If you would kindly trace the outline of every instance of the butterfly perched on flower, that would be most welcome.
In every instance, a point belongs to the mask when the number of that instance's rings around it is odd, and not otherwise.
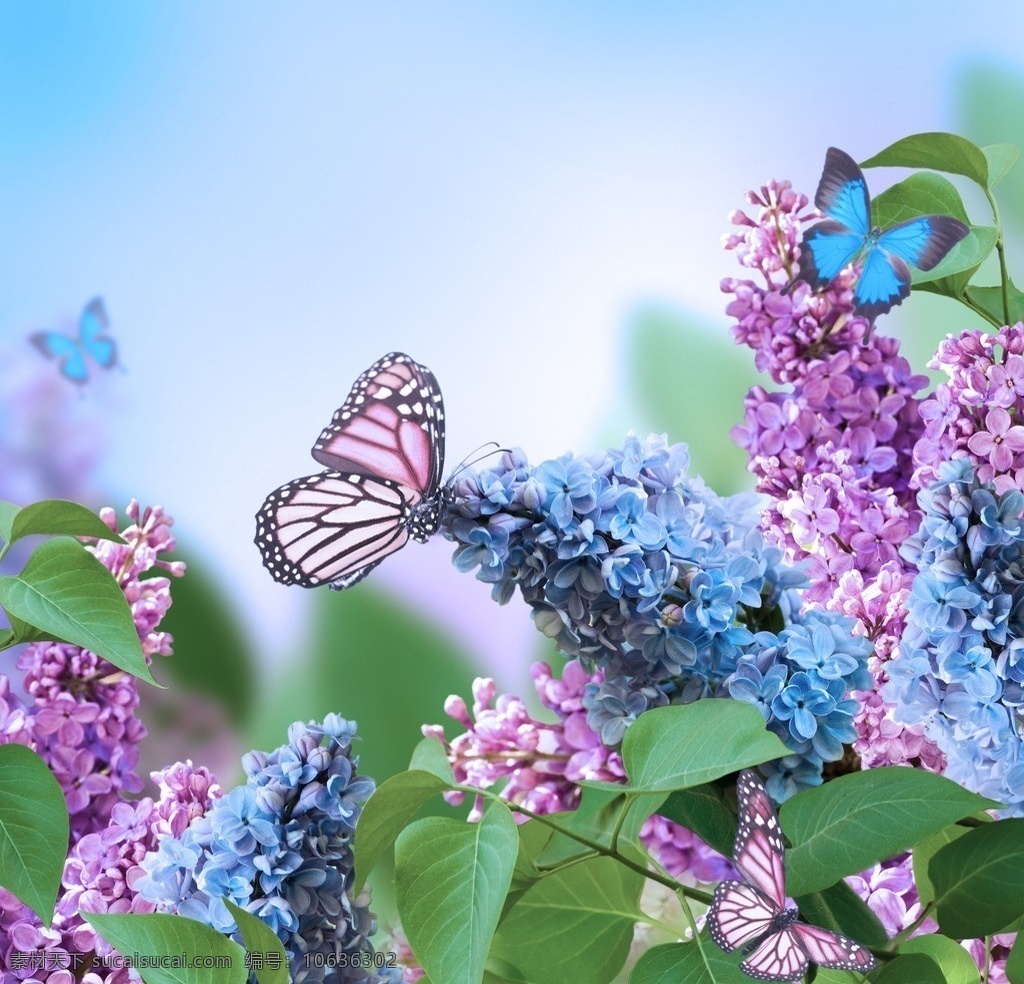
[[[58,361],[61,374],[70,381],[80,385],[86,383],[90,375],[89,358],[103,369],[111,368],[117,364],[117,348],[115,342],[106,333],[109,328],[109,321],[102,298],[96,296],[85,306],[80,318],[77,337],[69,336],[57,331],[43,331],[32,334],[29,339],[46,357]]]
[[[864,176],[856,162],[845,152],[833,147],[828,149],[822,175],[815,197],[815,206],[829,217],[805,233],[797,276],[815,289],[828,286],[843,269],[858,259],[862,261],[861,272],[854,291],[855,313],[871,321],[909,296],[911,276],[908,264],[924,271],[932,270],[946,255],[952,247],[969,233],[969,227],[955,218],[942,215],[917,216],[883,229],[871,225],[870,201]]]
[[[746,770],[740,774],[737,786],[739,822],[732,861],[747,881],[723,880],[716,888],[707,921],[712,938],[718,947],[729,954],[741,946],[746,957],[738,967],[751,978],[769,981],[798,981],[806,972],[810,962],[832,969],[869,972],[877,966],[876,960],[864,946],[842,935],[798,921],[798,909],[786,906],[784,845],[780,825],[764,786],[752,771]]]
[[[327,584],[338,590],[354,585],[387,556],[403,547],[410,537],[424,543],[440,526],[447,490],[439,485],[444,461],[444,413],[441,393],[432,371],[404,354],[392,351],[359,376],[346,399],[313,445],[312,456],[330,470],[295,479],[269,494],[258,513],[256,543],[272,576],[279,582],[311,587]]]

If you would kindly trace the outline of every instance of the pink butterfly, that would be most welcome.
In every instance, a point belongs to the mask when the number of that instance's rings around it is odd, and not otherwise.
[[[729,954],[741,946],[747,958],[738,965],[751,978],[768,981],[797,981],[806,973],[810,962],[832,969],[868,972],[878,966],[875,958],[864,946],[842,935],[797,921],[798,909],[786,906],[784,844],[778,820],[764,786],[752,770],[745,770],[739,775],[738,786],[739,825],[733,852],[733,862],[747,881],[727,880],[720,882],[715,891],[707,921],[712,938],[718,947]]]
[[[346,399],[313,446],[312,456],[330,470],[293,480],[269,494],[258,513],[256,543],[272,576],[279,582],[311,587],[327,584],[339,590],[355,584],[388,555],[403,547],[410,537],[423,543],[439,528],[446,490],[439,487],[444,458],[444,413],[441,393],[433,373],[403,353],[391,352],[359,376]]]

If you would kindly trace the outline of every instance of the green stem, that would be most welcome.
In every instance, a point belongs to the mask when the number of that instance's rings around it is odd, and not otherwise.
[[[996,247],[1000,269],[1001,287],[1003,310],[1003,324],[1008,325],[1010,321],[1009,278],[1006,264],[1001,221],[995,199],[991,191],[986,186],[985,193],[992,209],[997,236]]]
[[[652,879],[677,893],[682,892],[689,898],[707,905],[712,902],[712,894],[681,885],[676,881],[632,860],[616,851],[577,833],[545,815],[538,814],[520,805],[503,800],[496,794],[473,787],[457,786],[464,791],[491,799],[500,800],[506,806],[528,817],[581,844],[599,855],[612,858],[646,878]]]

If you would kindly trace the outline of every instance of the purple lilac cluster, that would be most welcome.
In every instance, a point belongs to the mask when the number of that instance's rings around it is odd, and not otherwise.
[[[816,214],[806,211],[807,197],[793,192],[788,182],[772,182],[747,198],[759,210],[754,218],[737,211],[730,219],[743,230],[723,238],[726,248],[735,250],[742,265],[760,273],[760,280],[724,279],[721,289],[733,297],[726,312],[736,319],[734,338],[755,350],[755,364],[788,390],[771,392],[755,386],[747,397],[744,424],[733,429],[732,438],[747,451],[759,490],[772,497],[761,524],[769,541],[783,548],[791,560],[804,562],[811,583],[804,600],[857,619],[860,631],[874,643],[877,658],[872,662],[876,689],[887,680],[885,664],[897,651],[913,574],[899,556],[900,544],[921,522],[911,479],[913,454],[925,431],[920,392],[928,378],[913,374],[895,339],[872,334],[866,320],[853,316],[852,289],[857,271],[846,271],[823,293],[812,293],[804,282],[795,282],[803,225]],[[894,721],[892,707],[873,692],[864,692],[857,718],[858,740],[853,744],[865,766],[910,763],[941,769],[942,754],[916,729]]]
[[[539,661],[530,670],[540,702],[556,715],[554,724],[534,719],[519,696],[497,695],[494,680],[479,678],[474,681],[472,715],[461,697],[451,696],[445,704],[446,713],[466,730],[448,742],[441,725],[423,726],[424,735],[437,738],[444,744],[457,781],[484,790],[504,781],[501,796],[540,815],[572,810],[579,806],[582,780],[626,781],[620,754],[608,748],[587,723],[584,702],[588,688],[601,683],[601,672],[589,673],[577,659],[564,665],[561,679],[554,677],[548,664]],[[686,829],[655,814],[646,821],[640,835],[651,855],[675,878],[687,877],[709,883],[736,876],[732,863]],[[480,818],[483,801],[478,797],[469,816],[472,821]],[[451,803],[462,803],[462,792],[445,794]],[[527,819],[524,814],[516,814],[518,821]]]
[[[86,971],[95,955],[109,952],[109,948],[77,913],[79,909],[96,912],[152,912],[152,906],[137,897],[134,888],[138,862],[164,831],[207,805],[211,777],[181,764],[154,777],[162,787],[160,801],[125,802],[124,794],[138,792],[143,784],[137,773],[138,745],[146,731],[136,716],[139,698],[134,678],[90,652],[68,644],[37,643],[28,646],[18,659],[28,703],[12,693],[9,678],[0,676],[0,740],[31,746],[47,762],[65,795],[71,819],[71,842],[55,916],[49,930],[10,893],[0,891],[0,926],[4,940],[0,961],[4,983],[22,980],[66,984],[73,979],[114,984],[133,979],[126,970]],[[126,543],[103,542],[89,548],[114,575],[128,601],[146,657],[169,653],[170,637],[157,628],[170,603],[168,578],[142,576],[155,568],[180,576],[184,565],[163,560],[163,554],[174,549],[170,518],[158,507],[143,511],[134,499],[127,509],[131,523],[121,533]],[[112,531],[117,529],[116,514],[109,508],[100,514]]]
[[[1007,806],[1009,815],[1024,815],[1024,743],[1019,735],[1024,714],[1024,502],[1024,493],[1013,486],[999,493],[991,482],[982,481],[968,458],[958,457],[939,466],[937,481],[917,497],[925,516],[917,533],[905,542],[900,553],[917,571],[907,603],[907,618],[898,656],[887,665],[890,679],[884,695],[897,704],[897,717],[922,728],[946,754],[946,776]]]
[[[857,707],[847,692],[871,686],[866,664],[870,643],[853,635],[853,620],[837,613],[800,613],[802,573],[783,562],[781,550],[765,546],[756,524],[758,500],[748,496],[720,498],[689,473],[686,447],[653,435],[644,442],[632,434],[621,448],[585,457],[568,454],[532,468],[521,451],[506,452],[498,466],[466,475],[458,485],[445,532],[457,542],[454,565],[493,585],[492,597],[504,604],[517,589],[531,607],[536,624],[568,658],[577,657],[603,673],[587,686],[582,702],[589,727],[607,748],[617,747],[628,725],[650,707],[727,695],[754,703],[794,754],[772,770],[768,788],[780,800],[803,787],[820,783],[823,763],[843,757],[843,744],[856,738],[852,723]]]
[[[374,789],[373,779],[356,774],[357,758],[351,754],[356,724],[332,714],[322,724],[292,724],[288,743],[269,753],[251,752],[242,761],[248,780],[215,801],[211,808],[171,836],[165,837],[139,864],[145,874],[135,882],[139,894],[159,909],[202,921],[227,934],[237,933],[236,922],[222,901],[225,897],[265,921],[277,934],[289,955],[291,978],[297,984],[316,981],[397,984],[401,979],[398,969],[382,971],[340,964],[339,955],[374,954],[368,938],[376,930],[366,897],[352,898],[353,858],[351,840],[361,808]]]

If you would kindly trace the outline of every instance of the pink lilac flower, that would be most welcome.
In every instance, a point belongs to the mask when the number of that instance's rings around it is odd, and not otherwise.
[[[505,779],[501,797],[541,814],[573,810],[579,805],[582,780],[624,781],[625,774],[619,754],[608,749],[588,725],[583,700],[588,684],[599,684],[603,678],[602,672],[590,673],[577,660],[566,663],[561,680],[553,676],[548,663],[535,663],[530,672],[542,704],[557,716],[555,724],[532,719],[521,698],[508,695],[497,696],[493,680],[477,679],[473,685],[474,702],[472,715],[461,698],[450,697],[444,710],[467,731],[448,742],[440,725],[424,726],[423,733],[443,741],[457,781],[485,789]],[[651,854],[673,877],[687,877],[708,882],[735,876],[732,864],[690,831],[656,815],[646,820],[640,835]],[[469,818],[480,819],[483,801],[478,797]],[[447,794],[450,803],[462,803],[462,793]],[[521,823],[527,817],[515,814]]]

